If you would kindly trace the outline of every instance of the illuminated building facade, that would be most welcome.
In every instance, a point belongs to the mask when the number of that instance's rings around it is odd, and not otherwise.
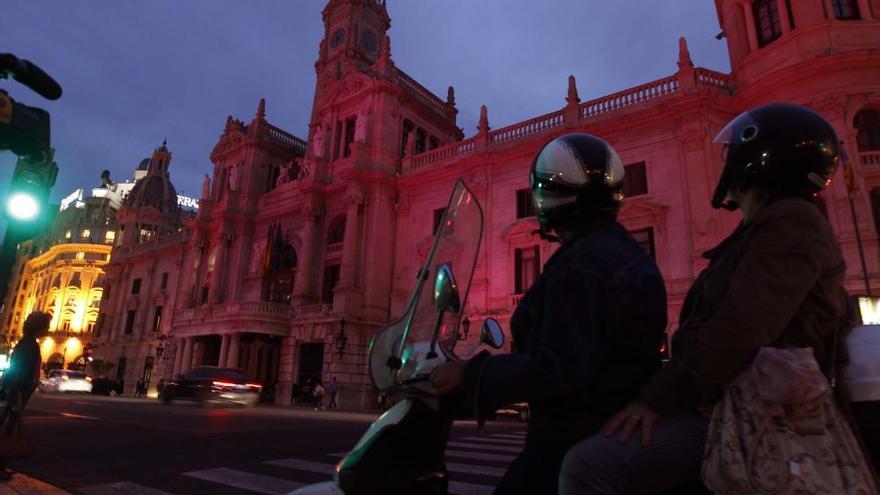
[[[495,130],[484,107],[475,134],[468,137],[457,125],[454,90],[440,98],[394,64],[391,53],[390,20],[382,0],[330,0],[322,13],[325,32],[315,65],[317,79],[308,139],[298,138],[268,123],[264,101],[248,124],[230,117],[210,157],[215,167],[204,183],[198,216],[165,234],[151,230],[170,217],[155,206],[159,193],[126,208],[107,278],[96,355],[118,363],[119,376],[131,387],[140,378],[156,380],[205,364],[242,368],[274,392],[274,401],[288,404],[293,383],[338,378],[342,404],[370,404],[375,397],[365,364],[367,345],[374,331],[401,313],[456,176],[464,178],[484,206],[486,222],[482,249],[466,312],[475,340],[481,319],[490,315],[504,322],[555,247],[539,239],[526,177],[533,156],[549,138],[580,129],[610,141],[628,167],[622,222],[654,257],[666,278],[672,330],[685,294],[706,261],[701,255],[733,230],[739,216],[711,209],[709,200],[721,170],[721,148],[711,140],[727,121],[746,109],[778,100],[811,105],[834,125],[850,157],[848,182],[842,168],[824,197],[824,207],[848,261],[846,285],[857,296],[880,282],[880,0],[716,0],[718,20],[730,51],[731,74],[694,66],[684,39],[679,40],[679,59],[670,61],[672,75],[590,101],[580,101],[575,78],[560,82],[561,109]]]
[[[12,346],[20,337],[24,320],[33,310],[52,314],[49,337],[41,341],[41,354],[47,368],[82,366],[83,346],[90,343],[103,293],[104,269],[108,262],[116,234],[116,213],[130,184],[109,184],[92,190],[88,197],[81,188],[63,199],[50,228],[37,237],[20,244],[9,290],[0,319],[7,346]]]

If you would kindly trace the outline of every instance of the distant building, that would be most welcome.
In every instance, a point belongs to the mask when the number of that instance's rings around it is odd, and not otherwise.
[[[575,130],[591,132],[611,142],[627,165],[626,196],[620,219],[656,260],[666,278],[672,331],[687,289],[707,262],[701,255],[734,229],[738,216],[711,209],[709,200],[721,170],[721,148],[712,138],[736,114],[763,103],[787,101],[810,105],[833,123],[851,159],[852,208],[842,169],[824,196],[824,207],[848,261],[847,286],[855,296],[880,285],[880,0],[716,0],[719,22],[730,52],[730,75],[695,66],[684,39],[679,40],[678,68],[672,75],[590,101],[580,101],[574,77],[560,83],[561,109],[495,130],[484,107],[476,134],[469,137],[457,126],[454,90],[441,99],[395,65],[391,55],[390,20],[382,0],[330,0],[323,12],[324,34],[315,66],[317,79],[307,141],[269,124],[263,100],[249,124],[230,117],[210,157],[215,167],[205,182],[196,217],[183,222],[178,218],[167,173],[171,153],[158,149],[118,215],[119,231],[105,279],[102,322],[95,331],[96,355],[114,362],[129,388],[141,377],[151,382],[206,364],[242,368],[273,392],[275,401],[288,404],[293,383],[338,378],[342,403],[367,405],[376,397],[365,365],[369,340],[378,328],[400,315],[456,177],[464,178],[484,207],[486,219],[482,250],[465,312],[475,328],[488,315],[504,322],[556,247],[538,239],[527,174],[533,156],[548,139]]]

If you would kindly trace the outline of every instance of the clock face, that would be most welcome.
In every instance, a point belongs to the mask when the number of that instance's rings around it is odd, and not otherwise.
[[[368,29],[362,30],[361,39],[361,43],[365,50],[369,53],[374,55],[378,53],[379,49],[379,45],[377,37],[374,31]]]
[[[346,32],[344,28],[338,28],[332,35],[330,39],[330,48],[336,48],[341,44],[345,38]]]

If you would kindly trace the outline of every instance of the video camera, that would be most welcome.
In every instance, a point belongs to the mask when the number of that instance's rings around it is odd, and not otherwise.
[[[12,99],[5,90],[0,89],[0,151],[8,149],[18,156],[4,211],[7,219],[22,226],[36,227],[44,217],[44,212],[49,193],[56,180],[58,168],[54,161],[54,150],[50,144],[50,115],[45,110],[20,103]],[[34,64],[7,53],[0,53],[0,80],[11,77],[49,100],[56,100],[61,96],[62,88],[49,75]]]

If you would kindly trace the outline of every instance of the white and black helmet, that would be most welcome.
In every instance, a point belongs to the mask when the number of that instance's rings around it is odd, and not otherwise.
[[[625,172],[623,164],[612,147],[602,139],[586,133],[572,133],[555,138],[542,147],[533,162],[530,174],[530,183],[534,196],[537,216],[543,233],[563,225],[573,225],[597,217],[615,215],[620,206]]]

